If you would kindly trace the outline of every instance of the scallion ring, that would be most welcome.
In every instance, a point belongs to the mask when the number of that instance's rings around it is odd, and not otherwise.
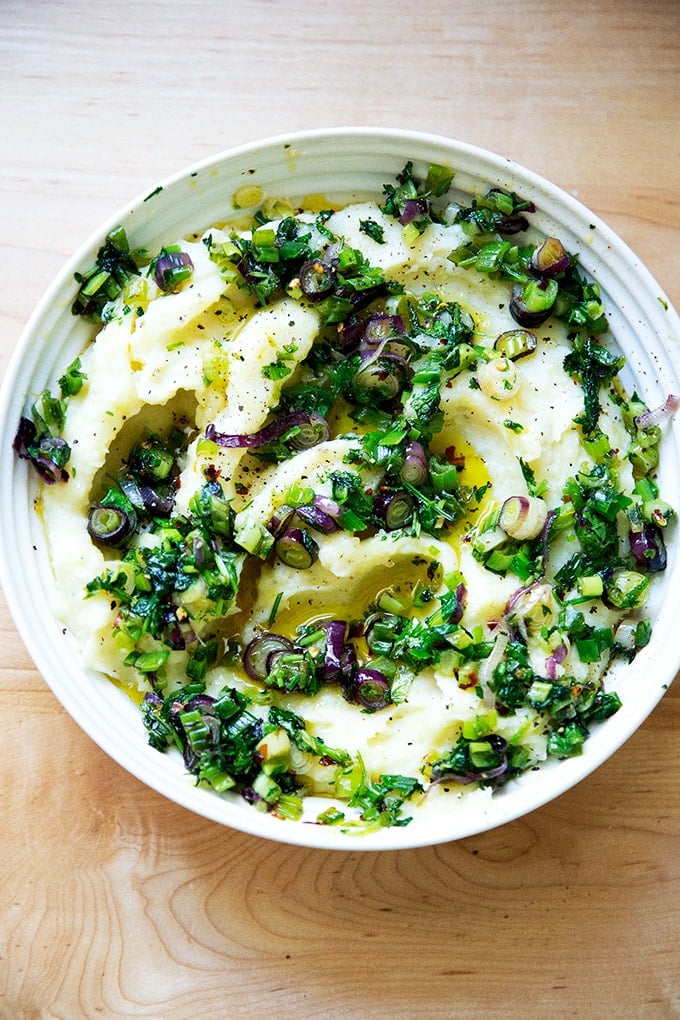
[[[536,538],[541,532],[546,522],[548,509],[544,500],[539,497],[517,496],[512,496],[505,500],[502,506],[498,522],[498,526],[510,537],[521,541]]]
[[[128,511],[118,506],[98,504],[90,509],[88,516],[88,532],[95,544],[102,546],[117,546],[132,533],[136,525],[136,516],[133,511]]]
[[[318,545],[305,528],[288,528],[278,538],[274,547],[277,558],[286,565],[295,569],[309,569],[317,559],[319,549]]]
[[[504,332],[495,341],[494,348],[500,355],[514,361],[532,354],[537,349],[537,337],[527,329],[518,329]]]

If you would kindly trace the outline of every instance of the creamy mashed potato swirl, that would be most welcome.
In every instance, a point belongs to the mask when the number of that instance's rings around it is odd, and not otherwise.
[[[613,654],[631,656],[648,638],[643,609],[650,576],[663,565],[663,530],[673,516],[652,481],[658,433],[637,423],[642,408],[621,390],[599,293],[563,250],[542,266],[544,241],[528,224],[526,203],[504,192],[453,198],[441,167],[419,182],[409,171],[380,199],[330,207],[323,214],[292,208],[246,225],[216,227],[140,261],[119,295],[98,309],[99,332],[81,355],[59,435],[69,452],[68,480],[42,486],[41,507],[54,574],[54,609],[81,645],[84,665],[108,676],[139,702],[153,746],[180,745],[189,772],[219,793],[233,789],[279,815],[358,827],[403,824],[414,811],[454,811],[461,796],[484,798],[547,758],[578,754],[590,728],[619,707],[605,675]]]

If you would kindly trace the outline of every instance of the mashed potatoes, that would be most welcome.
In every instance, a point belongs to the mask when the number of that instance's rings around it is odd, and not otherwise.
[[[154,747],[180,746],[189,772],[221,793],[233,788],[254,803],[286,817],[357,826],[403,824],[412,810],[454,810],[462,794],[484,797],[547,757],[578,754],[591,726],[619,707],[603,680],[613,654],[632,655],[649,637],[641,614],[651,573],[663,567],[663,530],[672,516],[652,482],[658,434],[637,421],[641,408],[623,393],[616,378],[620,363],[599,336],[607,330],[600,296],[554,239],[551,252],[526,223],[526,203],[502,191],[453,203],[442,167],[418,182],[408,168],[385,197],[316,213],[283,209],[237,229],[218,227],[149,256],[131,251],[118,235],[116,251],[127,272],[117,295],[94,306],[81,285],[81,308],[101,325],[73,371],[78,382],[62,393],[65,416],[58,431],[69,478],[43,487],[41,506],[54,572],[54,609],[81,645],[84,664],[109,676],[139,702]],[[38,462],[36,447],[51,435],[39,425],[21,453]]]

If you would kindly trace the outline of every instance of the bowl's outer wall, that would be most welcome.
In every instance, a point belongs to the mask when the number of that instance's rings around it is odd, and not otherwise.
[[[517,192],[538,206],[533,222],[546,233],[556,233],[603,289],[617,342],[629,361],[624,380],[653,408],[670,393],[680,393],[680,320],[655,280],[630,250],[605,224],[570,196],[533,173],[501,157],[460,142],[411,132],[367,128],[320,131],[276,138],[221,154],[178,174],[118,212],[73,256],[48,290],[28,324],[9,365],[0,396],[0,499],[5,525],[0,534],[0,580],[18,630],[38,669],[70,715],[111,757],[152,788],[194,812],[237,829],[284,842],[332,849],[373,850],[433,844],[471,835],[526,814],[565,791],[596,768],[633,733],[657,704],[680,666],[674,607],[680,587],[677,541],[671,535],[668,568],[656,584],[651,606],[653,640],[630,665],[616,664],[609,682],[622,695],[624,707],[603,726],[595,728],[581,757],[562,762],[551,761],[484,802],[465,808],[455,803],[445,820],[417,816],[410,825],[352,838],[333,828],[285,822],[253,810],[236,796],[220,797],[193,784],[176,756],[159,754],[148,746],[136,707],[104,677],[83,671],[75,645],[50,609],[51,571],[38,515],[34,511],[35,481],[25,462],[16,459],[11,447],[18,421],[32,395],[51,385],[92,336],[91,327],[71,315],[75,271],[90,266],[109,229],[122,222],[134,246],[157,247],[238,215],[232,206],[232,196],[244,184],[258,185],[265,194],[301,199],[307,195],[378,196],[409,159],[420,172],[434,161],[456,168],[455,187],[480,195],[493,185]],[[667,423],[660,480],[664,497],[680,508],[680,423]]]

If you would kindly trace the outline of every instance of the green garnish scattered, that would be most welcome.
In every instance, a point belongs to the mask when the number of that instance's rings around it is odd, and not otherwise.
[[[200,437],[183,423],[162,433],[146,432],[116,454],[121,465],[100,479],[88,520],[90,536],[102,553],[105,566],[86,586],[87,597],[104,597],[112,613],[112,636],[123,667],[146,692],[141,710],[150,743],[157,751],[177,747],[191,776],[219,794],[234,790],[256,807],[288,819],[304,819],[304,797],[320,788],[341,803],[316,814],[313,822],[359,833],[409,824],[408,810],[430,785],[497,789],[548,755],[564,758],[580,754],[592,726],[619,710],[619,695],[605,689],[603,675],[614,655],[631,659],[652,637],[644,610],[653,574],[665,567],[664,531],[677,514],[661,497],[655,477],[661,431],[637,394],[626,396],[617,377],[625,361],[607,345],[608,323],[598,284],[579,274],[578,261],[553,237],[536,246],[526,238],[534,204],[500,187],[464,201],[453,193],[454,169],[433,164],[420,174],[410,161],[383,191],[382,205],[344,237],[332,231],[332,210],[299,216],[289,202],[264,199],[248,228],[214,231],[203,242],[225,284],[224,309],[235,292],[247,315],[285,299],[318,313],[319,332],[304,358],[293,336],[272,338],[271,361],[256,368],[280,401],[266,424],[245,436],[222,435],[211,422]],[[495,441],[509,446],[518,493],[501,495],[452,443],[446,392],[458,384],[471,404],[492,399],[484,370],[524,363],[546,339],[532,329],[551,317],[564,323],[571,347],[562,364],[583,402],[572,426],[577,455],[554,505],[547,505],[551,474],[527,453],[529,427],[509,399]],[[428,669],[428,682],[455,684],[480,706],[473,716],[451,722],[449,742],[424,756],[417,775],[370,774],[360,754],[328,745],[297,709],[331,689],[355,712],[388,714],[407,704]],[[147,310],[150,292],[171,295],[194,275],[193,262],[177,244],[153,254],[131,245],[122,226],[110,231],[91,268],[77,275],[73,312],[96,323]],[[454,274],[480,273],[485,287],[501,287],[518,328],[489,339],[487,326],[424,271],[417,286],[404,273],[396,279],[364,255],[356,231],[383,247],[397,233],[399,246],[412,249],[450,226],[459,242],[442,262]],[[333,534],[349,547],[373,539],[385,543],[385,563],[405,539],[418,550],[386,586],[336,619],[314,600],[325,544]],[[69,405],[88,384],[80,357],[59,377],[59,393],[40,392],[21,421],[14,446],[47,483],[66,482],[71,451],[63,438]],[[257,489],[247,477],[328,441],[343,437],[343,456],[277,491],[269,521],[257,512]],[[470,623],[465,562],[472,572],[509,579],[507,604],[482,623]],[[255,591],[264,562],[280,571],[246,645],[239,634],[239,590]],[[229,382],[229,334],[214,338],[199,367],[212,400]],[[307,623],[291,624],[286,572],[312,577],[298,605],[310,605]],[[194,439],[201,458],[201,486],[185,503],[178,499]],[[230,489],[220,447],[243,449],[247,469]],[[607,434],[611,404],[619,409],[629,441],[615,450]],[[522,529],[527,505],[540,510],[537,527]],[[188,350],[194,339],[184,332],[166,350]],[[513,526],[507,521],[509,497],[518,504]],[[452,570],[447,541],[461,554]]]

